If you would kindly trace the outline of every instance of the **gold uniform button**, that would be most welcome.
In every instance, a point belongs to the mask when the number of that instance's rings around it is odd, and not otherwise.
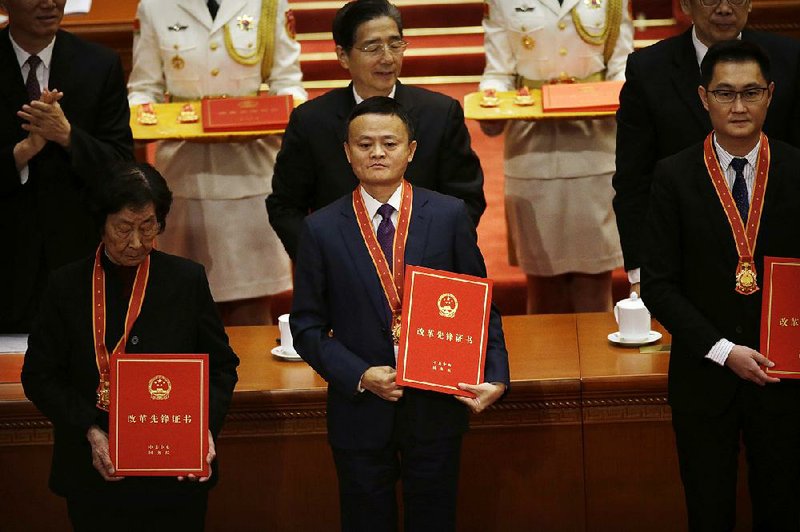
[[[251,42],[250,41],[247,45],[247,48],[251,48],[253,47],[253,43]]]
[[[219,75],[220,72],[218,68],[215,68],[210,71],[211,75],[215,77]]]
[[[177,50],[179,49],[179,45],[178,44],[174,44],[173,47],[176,51]]]
[[[566,27],[566,23],[564,21],[560,21],[562,22],[559,22],[558,27],[560,30],[564,30]]]
[[[218,48],[218,44],[215,42],[211,42],[210,45],[210,49],[213,51],[217,49]]]
[[[566,56],[568,52],[567,49],[562,47],[559,51],[559,54],[562,56]]]

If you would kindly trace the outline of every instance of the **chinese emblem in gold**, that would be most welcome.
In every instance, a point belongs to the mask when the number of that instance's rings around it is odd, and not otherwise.
[[[751,263],[744,261],[739,263],[736,274],[736,291],[743,294],[749,294],[758,290],[756,274]]]
[[[156,375],[149,380],[148,385],[148,389],[151,399],[159,401],[168,399],[172,388],[171,381],[166,376],[160,375]]]
[[[455,317],[458,306],[458,300],[452,293],[444,293],[439,296],[437,303],[440,316],[448,318],[452,318]]]

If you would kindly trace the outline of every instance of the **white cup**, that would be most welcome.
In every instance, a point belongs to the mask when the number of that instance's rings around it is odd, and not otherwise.
[[[614,310],[615,318],[619,327],[619,336],[621,340],[628,341],[641,341],[647,339],[651,329],[651,315],[641,299],[634,291],[629,298],[620,301],[615,305]]]
[[[286,355],[295,355],[297,354],[294,348],[289,321],[289,314],[283,314],[278,317],[278,323],[280,334],[280,338],[281,348]]]

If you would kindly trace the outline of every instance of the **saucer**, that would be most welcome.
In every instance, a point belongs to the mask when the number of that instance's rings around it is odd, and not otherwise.
[[[659,332],[651,330],[645,339],[629,340],[620,338],[619,332],[615,332],[608,335],[608,339],[612,344],[631,346],[640,346],[655,342],[662,338],[662,334]]]
[[[271,354],[278,358],[289,361],[300,361],[303,359],[293,350],[290,352],[286,351],[282,346],[277,346],[271,350]]]

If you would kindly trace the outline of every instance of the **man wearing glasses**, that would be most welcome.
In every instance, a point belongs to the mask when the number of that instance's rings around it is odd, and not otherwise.
[[[800,150],[762,133],[763,123],[779,89],[771,75],[769,58],[757,44],[734,39],[711,46],[702,63],[702,84],[697,90],[713,129],[705,140],[659,162],[654,168],[643,269],[643,288],[650,309],[672,335],[669,375],[669,400],[691,531],[730,531],[735,527],[739,441],[745,443],[754,530],[787,531],[800,527],[800,458],[800,383],[775,378],[764,371],[775,364],[759,353],[762,298],[764,256],[800,257],[800,241],[794,231],[800,209]]]
[[[769,137],[800,145],[800,42],[784,37],[744,29],[751,6],[750,0],[681,0],[682,10],[693,19],[693,27],[682,34],[665,40],[630,55],[627,62],[626,81],[620,96],[620,106],[617,115],[616,171],[612,182],[616,192],[614,205],[626,269],[633,289],[638,291],[644,241],[644,221],[648,206],[652,171],[658,160],[675,153],[703,139],[711,129],[709,118],[697,96],[697,87],[700,83],[700,64],[709,46],[724,40],[737,39],[757,43],[769,54],[776,88],[764,128]]]
[[[300,106],[292,113],[276,163],[271,195],[266,200],[270,221],[292,259],[296,258],[297,243],[303,218],[310,212],[318,209],[351,192],[358,183],[341,147],[346,140],[346,118],[356,104],[372,96],[388,96],[396,99],[410,115],[416,129],[419,147],[404,176],[411,184],[463,199],[471,218],[476,225],[486,206],[483,190],[483,174],[478,157],[473,151],[460,104],[448,96],[401,84],[398,80],[407,43],[403,40],[402,23],[398,9],[385,0],[354,0],[338,10],[333,23],[333,33],[339,64],[350,72],[352,82],[348,87],[335,89]]]

